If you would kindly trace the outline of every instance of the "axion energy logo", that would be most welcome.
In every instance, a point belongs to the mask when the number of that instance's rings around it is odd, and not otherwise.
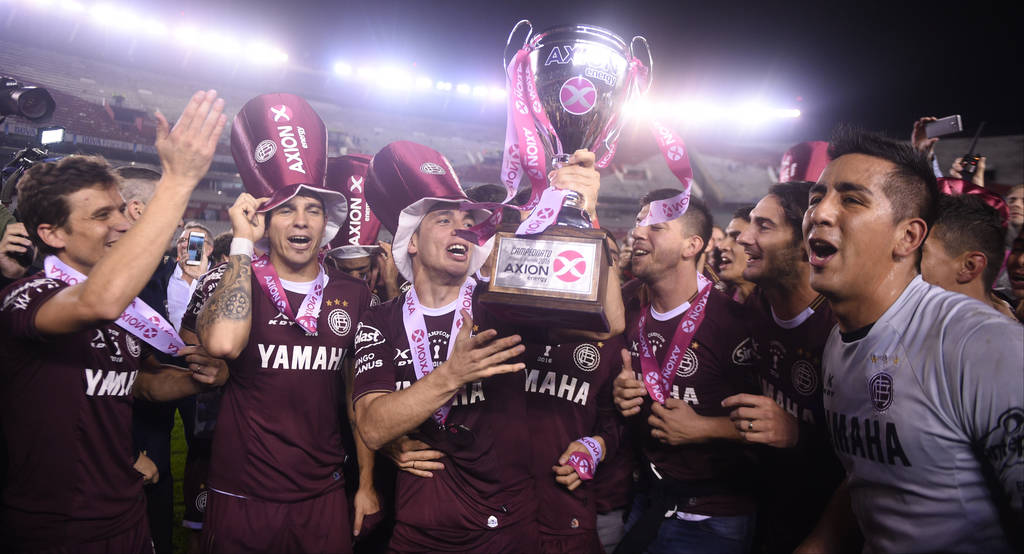
[[[580,76],[576,76],[569,79],[563,84],[560,90],[560,101],[563,108],[568,112],[575,115],[583,115],[589,112],[593,108],[596,103],[597,97],[597,90],[591,81],[584,77]]]
[[[586,259],[580,253],[573,250],[565,250],[556,256],[553,263],[553,272],[556,278],[568,283],[576,282],[581,279],[585,275],[587,267]]]

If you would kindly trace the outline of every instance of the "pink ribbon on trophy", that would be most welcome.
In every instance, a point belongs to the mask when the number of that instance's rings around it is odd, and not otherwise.
[[[173,326],[154,309],[136,296],[121,315],[114,323],[146,343],[167,354],[176,356],[185,345]],[[44,258],[44,269],[47,276],[57,279],[71,286],[87,281],[87,276],[67,265],[55,256],[51,255]]]
[[[698,272],[697,279],[699,294],[678,325],[672,341],[665,352],[664,364],[659,366],[646,334],[646,321],[650,308],[645,306],[638,321],[638,335],[640,347],[640,360],[644,385],[652,399],[661,404],[668,398],[677,368],[684,358],[686,351],[703,320],[706,313],[705,309],[712,287],[711,281]]]
[[[422,307],[413,285],[407,292],[403,308],[403,322],[408,341],[416,379],[420,380],[434,370],[433,361],[429,346],[430,341]],[[472,315],[473,296],[476,285],[476,281],[472,277],[468,277],[461,288],[448,340],[446,360],[450,357],[456,341],[456,337],[464,322],[459,310],[465,310]],[[437,410],[432,417],[439,424],[444,424],[452,407],[452,398]]]
[[[318,320],[321,309],[323,294],[329,280],[323,268],[322,261],[318,264],[319,271],[312,288],[301,303],[297,316],[292,310],[282,283],[267,254],[265,254],[252,261],[251,267],[258,283],[262,289],[281,313],[301,326],[309,335],[316,335],[318,328]]]

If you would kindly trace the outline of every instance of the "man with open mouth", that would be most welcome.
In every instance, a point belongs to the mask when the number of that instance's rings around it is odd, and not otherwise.
[[[1020,483],[1024,481],[1024,452],[1019,448],[1024,419],[1023,328],[976,300],[927,284],[919,274],[921,248],[935,213],[936,180],[926,160],[910,146],[868,133],[840,129],[829,146],[830,163],[812,189],[802,227],[811,269],[810,286],[829,299],[839,324],[829,335],[822,361],[824,402],[834,448],[847,472],[846,490],[868,550],[895,552],[915,551],[1020,552],[1024,515]],[[827,551],[840,547],[821,532],[808,541]]]
[[[372,480],[372,455],[356,437],[360,476],[350,518],[343,476],[346,455],[342,439],[348,363],[342,365],[355,340],[356,324],[371,300],[365,283],[322,264],[318,255],[344,224],[347,214],[345,196],[324,186],[326,167],[326,127],[302,98],[288,94],[267,94],[250,100],[236,117],[232,131],[232,152],[246,188],[229,210],[233,232],[229,261],[204,276],[181,325],[194,332],[205,347],[228,361],[232,377],[220,405],[208,480],[209,490],[201,546],[205,552],[351,552],[353,536],[361,533],[364,517],[380,511]],[[256,258],[254,243],[267,253]]]
[[[132,397],[166,403],[222,384],[228,375],[221,361],[209,358],[200,348],[185,345],[173,327],[156,309],[137,297],[154,272],[197,184],[206,174],[225,123],[222,101],[213,90],[196,92],[173,128],[159,112],[156,145],[163,169],[149,207],[134,226],[126,217],[116,175],[102,157],[74,156],[33,166],[18,182],[19,211],[34,245],[45,254],[44,271],[11,284],[0,296],[0,350],[4,356],[0,378],[0,410],[7,464],[0,515],[0,543],[6,552],[153,552],[141,473],[132,468],[135,452],[132,442]],[[187,362],[191,371],[157,362],[156,350]]]
[[[745,279],[743,273],[747,266],[747,255],[743,247],[737,241],[738,237],[750,224],[750,213],[754,206],[743,206],[734,212],[732,218],[725,229],[725,235],[719,245],[720,252],[719,275],[727,287],[726,292],[736,301],[742,303],[754,290],[755,284]]]
[[[738,395],[725,400],[724,405],[732,409],[730,416],[746,442],[772,447],[763,450],[759,469],[758,534],[756,541],[764,552],[791,552],[809,534],[843,477],[843,470],[829,443],[821,391],[821,356],[826,340],[835,320],[827,301],[809,286],[810,271],[802,235],[802,223],[811,182],[791,181],[772,186],[750,213],[750,223],[737,238],[749,259],[742,277],[757,284],[757,289],[745,302],[752,320],[751,333],[758,354],[757,373],[762,395]]]
[[[697,261],[711,233],[711,215],[700,200],[691,198],[685,211],[665,209],[681,191],[661,188],[644,197],[633,233],[632,272],[649,287],[651,302],[627,313],[626,333],[628,350],[623,350],[623,369],[614,382],[615,404],[631,426],[642,453],[642,477],[622,541],[616,549],[621,552],[649,551],[746,552],[750,548],[754,522],[752,479],[753,466],[748,449],[721,402],[734,394],[754,391],[747,374],[754,361],[744,308],[716,289],[710,280],[698,272]]]

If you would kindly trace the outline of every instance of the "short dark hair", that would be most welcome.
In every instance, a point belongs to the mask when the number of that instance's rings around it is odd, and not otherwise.
[[[148,204],[155,192],[156,183],[161,179],[161,174],[153,169],[137,166],[122,166],[114,169],[114,173],[122,180],[119,185],[120,191],[125,201],[129,202],[136,200]]]
[[[999,212],[975,195],[966,194],[954,196],[942,195],[939,200],[937,214],[931,234],[941,240],[947,254],[953,258],[969,251],[978,251],[985,255],[988,261],[981,277],[986,291],[991,288],[1000,270],[1003,258],[1003,232]]]
[[[82,189],[97,187],[108,188],[117,186],[118,179],[105,159],[99,156],[69,156],[55,162],[36,163],[17,182],[18,197],[18,215],[25,225],[31,239],[40,252],[44,254],[51,254],[56,251],[39,238],[37,231],[38,226],[44,224],[62,227],[67,224],[70,213],[70,208],[66,197]]]
[[[216,236],[213,241],[213,249],[209,258],[215,262],[222,257],[226,257],[229,255],[230,247],[233,237],[232,231],[227,231]]]
[[[934,220],[938,194],[938,188],[936,178],[925,154],[916,150],[908,143],[899,142],[884,136],[845,126],[837,127],[832,136],[827,152],[832,161],[844,155],[851,154],[861,154],[883,159],[895,165],[895,169],[887,176],[883,191],[892,206],[895,223],[910,218],[920,218],[930,227]]]
[[[688,232],[700,236],[705,247],[708,245],[712,232],[713,219],[709,210],[702,200],[691,195],[687,210],[681,217]],[[665,200],[680,194],[681,190],[670,188],[663,188],[650,191],[641,198],[641,208],[657,200]]]
[[[803,239],[802,227],[803,217],[808,207],[809,199],[809,192],[814,183],[805,181],[791,181],[776,184],[769,188],[769,194],[777,197],[783,210],[785,220],[792,230],[794,243],[800,243]]]
[[[747,205],[736,209],[732,215],[732,219],[741,219],[749,223],[750,221],[750,215],[755,205]]]

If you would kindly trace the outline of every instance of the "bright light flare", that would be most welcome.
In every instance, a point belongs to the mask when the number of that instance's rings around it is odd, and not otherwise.
[[[350,64],[343,62],[337,62],[334,66],[334,72],[338,75],[344,77],[350,77],[353,73],[353,68]]]
[[[505,88],[497,87],[491,87],[489,93],[489,98],[492,100],[499,101],[505,99],[507,96],[507,92]]]
[[[377,84],[383,88],[395,90],[406,90],[412,87],[413,80],[412,76],[406,71],[398,67],[389,66],[381,69],[377,76]]]
[[[361,80],[372,80],[376,78],[377,73],[377,69],[373,67],[367,67],[359,67],[356,72],[356,77]]]
[[[86,10],[84,5],[74,0],[61,0],[59,5],[62,10],[69,13],[79,13]],[[45,0],[41,2],[37,0],[36,4],[43,5],[48,5],[50,0]]]
[[[288,54],[276,47],[264,42],[256,42],[249,45],[247,52],[249,59],[254,63],[264,65],[275,65],[284,63],[288,61]]]
[[[486,97],[488,94],[488,87],[484,86],[475,86],[472,90],[473,96],[478,97]]]
[[[465,95],[469,95],[472,90],[469,84],[461,83],[456,85],[455,89],[458,94]]]
[[[451,82],[443,81],[438,81],[435,86],[436,89],[440,91],[450,92],[452,90],[453,86]]]
[[[427,90],[433,88],[434,83],[429,77],[421,76],[416,79],[415,84],[415,88],[422,90]]]

